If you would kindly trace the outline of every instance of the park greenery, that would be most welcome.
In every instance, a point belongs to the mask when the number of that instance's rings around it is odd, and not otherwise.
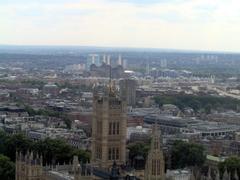
[[[0,179],[9,179],[7,178],[1,178],[4,177],[14,177],[14,171],[15,173],[14,164],[16,156],[16,152],[21,152],[25,154],[29,151],[32,151],[37,154],[42,155],[43,159],[43,165],[50,164],[60,164],[69,163],[74,155],[78,155],[80,162],[84,163],[90,161],[90,152],[83,150],[74,148],[61,139],[51,139],[47,138],[43,140],[37,141],[33,141],[24,135],[22,134],[18,134],[10,135],[6,133],[2,131],[0,133]],[[10,178],[11,180],[15,178]]]
[[[180,94],[178,95],[165,95],[154,97],[155,101],[160,107],[165,104],[173,104],[175,105],[181,110],[188,107],[192,108],[195,112],[198,112],[203,111],[208,114],[213,110],[219,110],[223,109],[232,110],[237,110],[240,105],[240,100],[235,99],[228,97],[222,97],[206,95],[192,95]]]
[[[193,143],[190,143],[182,141],[175,141],[172,147],[171,152],[171,164],[173,169],[185,168],[186,167],[202,167],[205,161],[206,157],[205,153],[204,152],[204,148],[202,145]]]
[[[45,116],[55,117],[59,117],[61,116],[61,112],[56,111],[48,109],[42,109],[36,110],[27,105],[25,105],[24,108],[29,115],[32,116],[40,115]]]

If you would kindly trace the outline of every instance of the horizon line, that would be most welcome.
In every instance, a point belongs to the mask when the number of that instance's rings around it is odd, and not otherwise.
[[[240,51],[222,50],[211,50],[193,49],[184,49],[172,48],[146,47],[140,47],[116,46],[107,46],[89,45],[73,45],[69,44],[65,45],[60,44],[57,45],[53,44],[49,45],[35,44],[0,44],[0,47],[15,47],[13,46],[18,47],[70,47],[87,48],[106,49],[117,49],[128,50],[142,50],[159,51],[172,52],[187,53],[208,53],[227,54],[240,54]]]

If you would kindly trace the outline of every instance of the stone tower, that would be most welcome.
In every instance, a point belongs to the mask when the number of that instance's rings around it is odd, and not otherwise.
[[[15,179],[18,180],[45,180],[45,178],[43,170],[42,160],[42,156],[36,155],[35,158],[33,152],[27,152],[25,155],[21,153],[16,152],[16,162],[15,166],[16,168],[15,175]]]
[[[152,138],[150,150],[148,154],[145,170],[144,176],[145,176],[144,180],[165,180],[165,168],[163,152],[161,148],[161,146],[160,135],[156,122],[153,128],[153,136]]]
[[[126,123],[127,125],[126,118],[126,105],[125,101],[121,100],[118,95],[115,89],[111,84],[107,87],[105,86],[101,92],[95,90],[94,93],[93,108],[92,131],[92,165],[105,169],[109,169],[114,161],[119,165],[124,164],[126,160]]]

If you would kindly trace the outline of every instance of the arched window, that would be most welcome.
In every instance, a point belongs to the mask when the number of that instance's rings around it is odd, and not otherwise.
[[[113,124],[113,133],[111,134],[115,135],[116,130],[116,126],[114,125],[116,125],[114,121]]]
[[[108,160],[111,160],[112,158],[112,149],[110,147],[108,150]]]
[[[117,122],[117,130],[116,134],[119,134],[119,122]]]
[[[112,122],[110,122],[109,125],[109,135],[113,134],[112,133]]]

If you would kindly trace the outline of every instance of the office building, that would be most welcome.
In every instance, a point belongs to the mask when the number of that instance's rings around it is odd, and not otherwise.
[[[122,79],[119,81],[120,93],[120,97],[125,100],[127,101],[127,105],[130,106],[131,106],[135,107],[136,103],[136,95],[137,81],[134,79]]]

